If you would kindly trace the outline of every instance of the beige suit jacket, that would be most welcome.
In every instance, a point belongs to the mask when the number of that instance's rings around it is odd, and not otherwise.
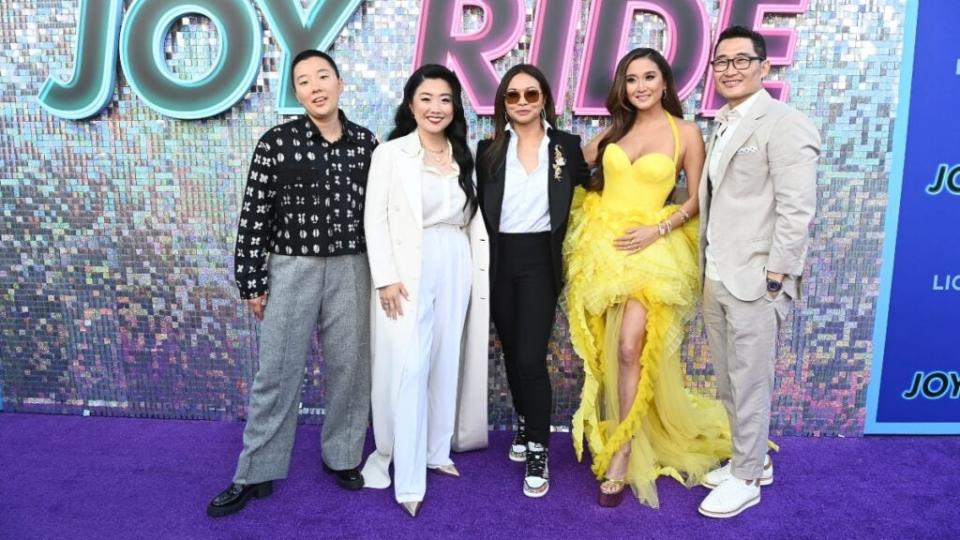
[[[701,209],[700,232],[700,266],[703,279],[708,223],[713,241],[711,249],[723,285],[737,298],[744,301],[758,300],[765,293],[766,271],[785,274],[784,291],[793,298],[799,298],[801,277],[809,244],[809,226],[816,210],[816,170],[820,149],[820,136],[808,118],[790,106],[773,99],[764,89],[738,126],[725,148],[719,164],[719,184],[715,191],[708,180],[710,166],[705,166],[699,188]],[[707,154],[707,165],[713,150],[714,137],[710,136]]]

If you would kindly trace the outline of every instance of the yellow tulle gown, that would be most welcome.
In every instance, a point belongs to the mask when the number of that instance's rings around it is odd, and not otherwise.
[[[585,378],[580,405],[573,418],[572,434],[577,457],[581,459],[585,437],[593,457],[592,469],[598,479],[603,478],[614,452],[629,440],[631,451],[626,480],[641,503],[658,507],[655,479],[665,474],[690,487],[731,452],[729,424],[721,402],[693,394],[685,388],[680,353],[685,323],[693,316],[699,291],[697,248],[698,223],[696,217],[634,255],[615,249],[613,242],[632,226],[657,224],[677,212],[678,205],[664,205],[676,182],[680,143],[675,119],[667,114],[673,134],[674,156],[651,153],[632,162],[617,144],[608,144],[603,156],[604,188],[602,192],[578,192],[564,249],[567,288],[564,300],[574,349],[584,361]],[[635,400],[626,419],[619,418],[618,383],[618,341],[624,305],[629,298],[640,301],[648,311],[645,341],[640,360],[641,374]]]

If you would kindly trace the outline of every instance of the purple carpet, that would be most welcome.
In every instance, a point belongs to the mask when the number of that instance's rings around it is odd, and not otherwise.
[[[595,504],[596,485],[586,465],[575,462],[568,434],[552,435],[551,491],[544,499],[530,500],[521,494],[522,466],[506,460],[510,433],[492,433],[490,450],[453,456],[464,477],[457,479],[429,474],[427,495],[420,515],[412,520],[395,504],[391,490],[342,491],[319,467],[319,427],[300,426],[288,480],[276,482],[273,497],[251,501],[242,513],[214,520],[205,515],[206,502],[229,483],[241,442],[242,424],[206,422],[0,413],[0,538],[20,539],[37,538],[448,538],[664,538],[960,538],[960,437],[779,438],[782,451],[775,456],[776,482],[762,491],[762,503],[736,518],[722,521],[702,518],[695,511],[706,490],[700,487],[688,490],[669,479],[660,479],[661,510],[646,509],[630,497],[617,509],[601,509]]]

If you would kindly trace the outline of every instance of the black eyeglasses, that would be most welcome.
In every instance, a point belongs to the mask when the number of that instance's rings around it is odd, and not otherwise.
[[[731,64],[738,70],[743,70],[748,69],[754,60],[761,61],[765,60],[765,57],[755,56],[751,57],[739,56],[732,59],[724,59],[714,60],[709,63],[713,66],[713,71],[720,73],[726,71]]]
[[[514,89],[507,90],[504,95],[504,99],[505,103],[513,105],[519,103],[521,96],[521,94],[528,104],[534,104],[539,102],[541,98],[541,93],[538,89],[532,88],[527,88],[522,93],[518,90]]]

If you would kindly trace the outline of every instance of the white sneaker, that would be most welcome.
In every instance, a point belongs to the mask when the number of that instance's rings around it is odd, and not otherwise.
[[[527,449],[526,442],[517,435],[511,444],[508,456],[511,461],[521,463],[525,462]]]
[[[539,498],[545,496],[549,489],[548,449],[537,443],[532,442],[528,442],[525,461],[525,475],[523,489],[524,495],[533,498]]]
[[[701,485],[709,489],[714,489],[722,482],[728,478],[732,477],[730,460],[726,464],[719,468],[709,472],[702,479]],[[772,484],[774,480],[773,473],[773,466],[772,461],[769,455],[765,455],[764,464],[760,481],[760,486],[768,486]]]
[[[759,480],[748,481],[739,479],[733,476],[723,481],[703,500],[698,509],[699,513],[708,517],[721,519],[734,517],[746,509],[759,504],[761,497],[761,490]]]
[[[518,425],[516,433],[511,445],[508,455],[509,459],[514,462],[524,463],[526,460],[527,444],[525,424],[525,419],[523,415],[518,415]]]

